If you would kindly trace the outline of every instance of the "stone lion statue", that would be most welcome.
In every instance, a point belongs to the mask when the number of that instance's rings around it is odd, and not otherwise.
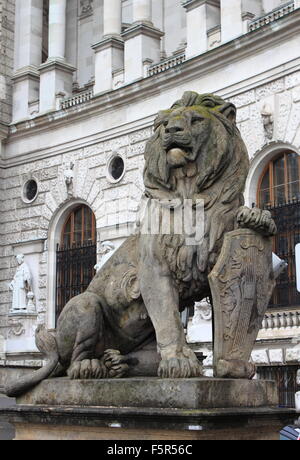
[[[192,234],[169,232],[142,232],[142,221],[135,235],[129,237],[98,272],[84,293],[70,300],[59,317],[56,333],[52,333],[40,326],[36,333],[36,344],[48,360],[46,366],[7,388],[7,394],[16,396],[49,376],[67,375],[72,379],[119,378],[123,376],[158,376],[164,378],[186,378],[202,376],[201,366],[193,351],[187,345],[180,314],[186,307],[211,295],[208,277],[219,257],[225,233],[233,231],[237,224],[237,216],[244,203],[243,194],[249,163],[247,151],[236,125],[236,108],[216,95],[187,92],[170,109],[159,112],[154,124],[154,133],[146,145],[144,177],[145,193],[144,198],[161,210],[168,209],[171,215],[175,213],[174,201],[181,203],[185,200],[192,202],[193,215],[196,211],[198,202],[203,203],[204,217],[202,237],[191,244],[185,243]],[[272,219],[265,212],[243,208],[241,221],[252,221],[252,226],[270,234],[275,231]],[[244,366],[243,376],[250,377],[249,370]]]

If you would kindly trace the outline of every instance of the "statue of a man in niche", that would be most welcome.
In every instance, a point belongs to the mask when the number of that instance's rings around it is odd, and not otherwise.
[[[29,292],[32,292],[32,280],[30,270],[27,264],[24,259],[24,254],[17,254],[16,258],[18,265],[15,275],[9,287],[12,292],[13,292],[12,309],[13,312],[18,311],[27,311],[27,296]]]

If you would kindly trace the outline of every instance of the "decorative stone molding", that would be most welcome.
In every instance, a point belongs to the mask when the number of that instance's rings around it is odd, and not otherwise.
[[[137,36],[142,35],[156,39],[159,39],[165,35],[162,31],[150,25],[143,23],[138,23],[125,30],[122,34],[122,38],[126,41]]]
[[[265,330],[273,329],[274,330],[278,329],[295,328],[300,328],[300,311],[286,311],[282,312],[267,313],[264,318],[262,325],[262,329]]]
[[[64,170],[64,177],[65,183],[67,188],[68,196],[72,196],[73,194],[73,188],[74,170],[74,166],[75,166],[73,162],[70,162],[69,166]]]
[[[6,354],[13,353],[13,354],[26,353],[35,353],[38,351],[35,344],[35,330],[37,326],[37,314],[29,314],[25,312],[18,312],[20,313],[10,314],[8,318],[8,328],[6,346]]]
[[[60,102],[60,108],[63,110],[82,104],[91,100],[93,96],[93,89],[90,89],[90,90],[79,93],[71,97],[62,99]]]
[[[8,333],[8,337],[15,336],[19,337],[24,334],[25,334],[25,330],[24,325],[20,320],[21,319],[16,319],[10,318],[9,320],[8,327],[9,325]]]
[[[182,3],[183,8],[184,8],[188,11],[190,11],[196,8],[201,5],[206,4],[214,6],[220,8],[220,5],[219,0],[182,0],[181,5]]]
[[[172,68],[176,67],[180,65],[186,61],[186,57],[185,54],[180,54],[182,55],[177,55],[173,57],[152,66],[148,68],[148,75],[151,76],[164,72]]]
[[[295,9],[294,1],[291,2],[281,7],[256,20],[250,23],[249,26],[249,32],[252,32],[261,28],[280,19],[285,16],[293,12]]]
[[[268,104],[265,104],[262,109],[261,112],[265,134],[267,140],[271,140],[273,139],[274,129],[274,117],[273,112],[271,108]]]

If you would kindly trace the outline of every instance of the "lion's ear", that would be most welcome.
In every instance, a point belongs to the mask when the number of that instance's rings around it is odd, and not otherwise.
[[[218,111],[224,115],[227,119],[233,123],[237,122],[236,121],[236,108],[233,104],[229,103],[225,103],[225,104],[218,108]]]

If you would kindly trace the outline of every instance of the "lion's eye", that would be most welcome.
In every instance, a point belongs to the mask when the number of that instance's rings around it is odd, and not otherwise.
[[[199,116],[194,116],[191,121],[192,124],[196,124],[203,121],[204,118]]]
[[[202,101],[202,105],[205,105],[203,106],[214,108],[216,105],[214,101],[210,99],[205,99]]]

